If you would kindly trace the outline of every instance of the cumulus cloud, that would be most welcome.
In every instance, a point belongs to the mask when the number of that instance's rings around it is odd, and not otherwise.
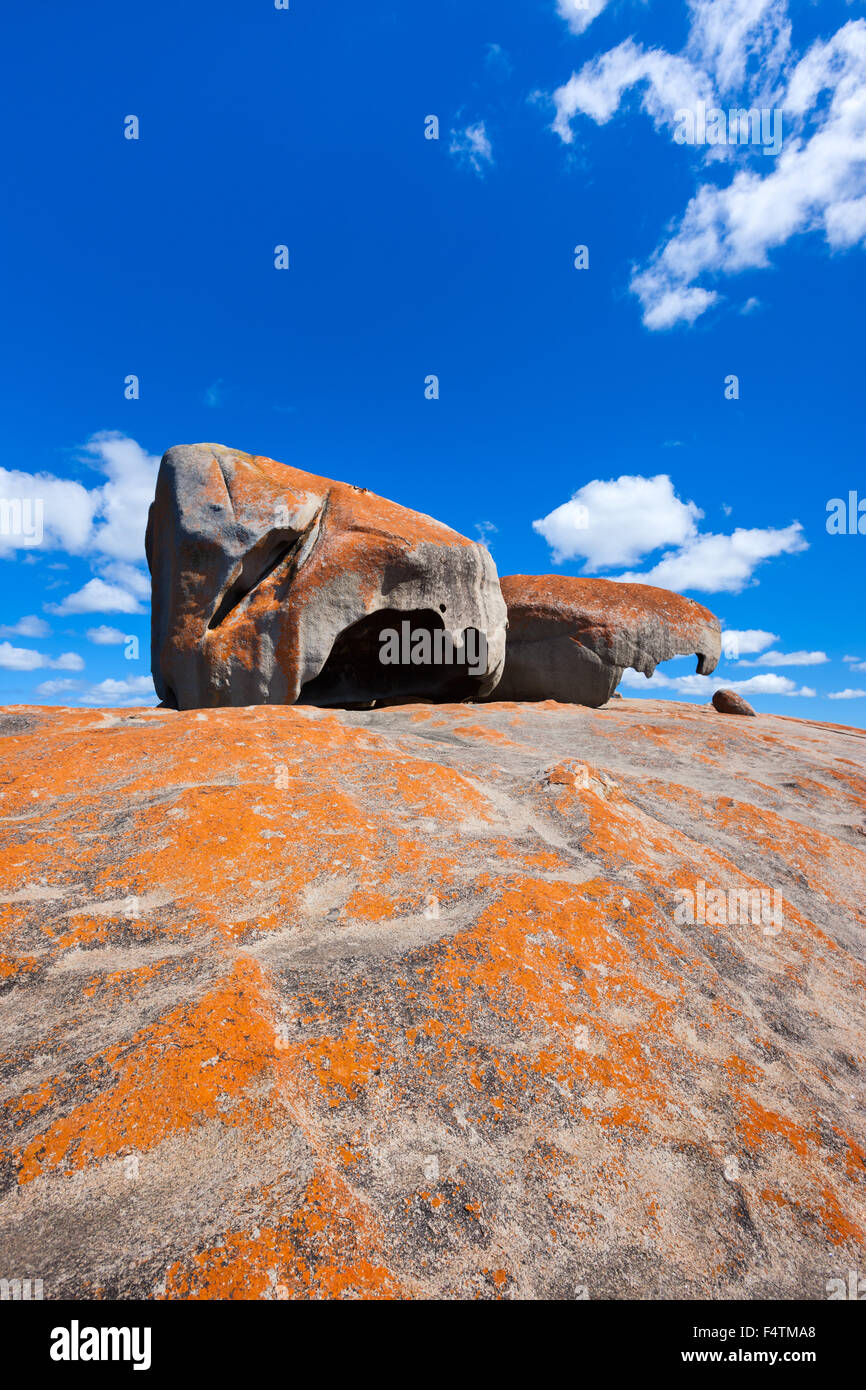
[[[783,111],[783,146],[770,163],[749,146],[705,146],[703,159],[724,171],[735,169],[727,182],[702,182],[649,260],[632,271],[631,287],[641,303],[645,325],[654,331],[692,323],[720,299],[713,280],[770,265],[770,254],[795,236],[817,231],[832,252],[866,242],[866,20],[850,20],[828,39],[816,40],[799,60],[793,52],[786,0],[691,0],[691,28],[682,53],[645,48],[629,39],[588,62],[553,94],[555,131],[569,144],[579,116],[604,125],[621,109],[626,93],[636,88],[641,107],[658,128],[672,128],[680,110],[695,111],[700,102],[726,110],[766,106]]]
[[[657,550],[667,550],[651,568],[641,572],[630,570],[611,576],[614,580],[646,583],[669,589],[736,593],[752,582],[755,569],[768,559],[808,548],[799,522],[782,529],[737,529],[730,535],[700,534],[697,525],[704,514],[693,501],[683,502],[677,495],[669,475],[651,477],[624,475],[616,479],[595,480],[582,486],[569,501],[533,523],[533,529],[549,543],[555,564],[578,558],[594,571],[639,562]]]
[[[571,31],[578,35],[584,32],[606,7],[610,0],[557,0],[557,8],[559,13],[566,21]]]
[[[93,706],[136,705],[158,703],[151,675],[128,678],[123,680],[108,678],[89,687],[79,698],[79,703]]]
[[[127,635],[119,629],[103,624],[87,630],[87,637],[89,641],[97,645],[119,645],[124,643]]]
[[[725,628],[722,633],[722,650],[725,657],[737,659],[741,656],[760,652],[779,641],[779,635],[761,630],[738,630]]]
[[[851,665],[852,670],[859,672],[866,671],[866,661],[861,660],[858,656],[844,655],[843,660],[844,662]]]
[[[64,653],[53,659],[36,650],[12,646],[8,641],[0,642],[0,668],[12,670],[27,671],[48,667],[56,669],[75,670],[83,669],[84,661],[78,654],[70,652]]]
[[[82,460],[105,476],[105,481],[91,489],[77,481],[59,478],[49,473],[0,468],[0,498],[42,503],[42,533],[39,550],[64,550],[74,555],[106,557],[111,560],[131,562],[141,561],[148,507],[152,499],[159,459],[146,453],[136,441],[116,432],[101,432],[92,436],[82,451]],[[9,555],[17,548],[33,549],[33,539],[17,534],[0,533],[0,554]]]
[[[693,60],[712,75],[719,89],[726,91],[738,91],[746,79],[747,69],[767,89],[768,84],[777,79],[789,54],[791,42],[791,26],[787,13],[787,0],[690,0],[691,26],[686,48]]]
[[[492,147],[484,121],[469,125],[462,130],[452,129],[449,152],[461,164],[471,169],[482,178],[486,167],[493,165]]]
[[[637,671],[629,669],[624,674],[621,683],[630,688],[641,688],[647,694],[647,685],[651,688],[671,689],[683,694],[711,696],[720,686],[718,677],[693,674],[678,676],[669,676],[657,670],[649,679]],[[807,686],[798,686],[790,678],[773,673],[763,673],[744,680],[724,681],[724,687],[744,694],[794,696],[809,698],[815,697],[817,691]]]
[[[796,522],[783,529],[737,529],[730,535],[711,534],[698,536],[688,542],[679,550],[663,556],[656,565],[644,572],[627,572],[613,577],[623,581],[646,583],[667,589],[738,593],[753,581],[754,570],[766,560],[787,554],[795,554],[807,548],[802,526]]]
[[[866,690],[847,688],[846,689],[828,694],[828,698],[836,700],[843,699],[866,698]]]
[[[147,574],[133,565],[120,561],[113,561],[99,566],[100,577],[129,591],[138,599],[149,599],[151,590],[150,581]]]
[[[118,584],[110,584],[99,578],[94,578],[86,583],[81,589],[65,597],[60,603],[46,605],[47,611],[60,615],[119,612],[118,613],[140,614],[144,611],[137,597]]]
[[[675,110],[682,108],[695,109],[700,101],[713,105],[713,88],[711,80],[686,57],[671,54],[661,49],[646,49],[630,38],[613,49],[589,61],[552,95],[556,112],[553,127],[565,144],[573,141],[573,122],[578,115],[586,116],[598,124],[607,124],[619,109],[626,91],[639,86],[641,107],[658,128],[675,125]]]
[[[552,549],[555,563],[581,556],[594,569],[633,563],[653,550],[666,545],[681,545],[696,534],[697,522],[703,515],[694,503],[679,500],[668,474],[651,477],[624,475],[616,479],[591,481],[574,493],[571,499],[544,517],[533,522],[533,529],[545,539]]]
[[[30,638],[42,638],[50,635],[51,629],[47,622],[35,615],[26,615],[13,624],[9,625],[0,625],[0,637],[16,636]]]
[[[774,665],[803,666],[823,664],[829,661],[828,655],[822,651],[808,651],[804,650],[790,653],[784,653],[772,650],[764,653],[754,660],[743,661],[739,664],[746,666],[769,666]]]
[[[54,695],[75,688],[81,683],[73,679],[61,679],[57,680],[50,680],[40,683],[37,687],[37,693],[44,695]]]

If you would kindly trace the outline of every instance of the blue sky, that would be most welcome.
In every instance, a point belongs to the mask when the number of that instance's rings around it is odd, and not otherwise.
[[[759,710],[865,725],[866,637],[862,620],[866,535],[828,535],[827,502],[866,491],[863,457],[863,248],[866,237],[866,20],[863,3],[768,0],[541,0],[523,5],[437,0],[425,5],[253,1],[73,7],[55,0],[10,14],[2,89],[8,215],[3,230],[2,499],[19,499],[0,532],[0,702],[101,705],[151,702],[143,528],[158,456],[172,444],[209,439],[362,485],[488,540],[500,572],[622,575],[679,589],[710,607],[739,638],[709,683],[687,679],[694,662],[670,662],[652,682],[626,680],[622,692],[702,700],[718,685],[739,684]],[[676,113],[699,106],[782,111],[783,148],[767,155],[760,144],[680,144]],[[275,246],[289,246],[290,269],[275,269]],[[439,400],[425,400],[425,378],[439,377]],[[439,118],[439,140],[424,139],[427,116]],[[124,138],[126,116],[138,116],[139,139]],[[123,397],[128,375],[139,377],[139,399]],[[589,268],[574,268],[577,245],[588,247]]]

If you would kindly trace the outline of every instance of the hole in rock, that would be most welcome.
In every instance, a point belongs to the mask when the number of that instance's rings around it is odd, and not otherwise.
[[[304,533],[282,530],[272,532],[245,555],[238,575],[223,595],[208,624],[209,631],[217,628],[240,603],[272,573],[298,547]]]
[[[380,659],[383,649],[383,632],[403,633],[402,625],[408,623],[413,638],[421,631],[429,632],[431,650],[435,654],[437,647],[436,633],[445,631],[440,614],[430,610],[405,611],[387,609],[366,616],[340,633],[321,672],[301,688],[298,704],[343,707],[365,706],[374,701],[410,702],[414,699],[454,702],[472,698],[479,690],[487,668],[477,675],[469,674],[466,662],[417,664],[409,662],[386,664]],[[401,645],[401,655],[411,648],[411,642]],[[479,643],[471,653],[474,657],[483,649]]]

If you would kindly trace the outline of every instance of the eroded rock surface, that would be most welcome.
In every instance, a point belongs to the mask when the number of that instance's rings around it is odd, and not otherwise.
[[[558,575],[533,576],[515,575],[501,579],[509,620],[505,668],[491,700],[554,700],[598,707],[609,700],[627,667],[651,676],[658,663],[677,655],[697,654],[697,672],[712,673],[720,659],[720,626],[714,615],[697,603],[672,592],[645,585]]]
[[[860,731],[780,717],[721,721],[711,708],[627,699],[602,711],[553,704],[420,705],[369,712],[263,707],[186,712],[17,710],[0,714],[3,885],[0,909],[3,1152],[0,1245],[8,1273],[43,1278],[45,1297],[246,1298],[667,1298],[824,1298],[827,1281],[864,1267],[863,1095],[866,736]],[[774,921],[719,917],[718,902],[746,890],[774,894]]]
[[[495,684],[503,665],[506,612],[493,562],[487,550],[440,523],[361,489],[213,443],[170,448],[162,460],[147,529],[146,547],[153,587],[152,666],[157,693],[172,708],[306,703],[320,705],[368,704],[378,699],[410,696],[454,700],[486,694]],[[465,664],[383,666],[379,660],[380,633],[410,619],[413,629],[448,629],[459,642],[470,628],[484,637],[486,664],[479,674],[467,674]]]

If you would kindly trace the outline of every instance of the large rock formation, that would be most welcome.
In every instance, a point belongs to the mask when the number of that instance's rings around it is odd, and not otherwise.
[[[697,672],[710,674],[716,667],[721,651],[720,625],[714,615],[702,606],[675,593],[645,585],[557,575],[536,576],[514,575],[500,581],[508,609],[509,625],[504,675],[490,698],[497,700],[553,700],[597,707],[607,702],[629,666],[650,677],[657,664],[676,655],[697,653]]]
[[[153,585],[152,669],[157,691],[167,705],[178,708],[304,703],[342,706],[410,696],[452,700],[484,695],[495,685],[503,665],[506,615],[494,564],[487,550],[437,521],[352,486],[211,443],[170,448],[162,460],[147,529],[146,547]],[[484,667],[470,675],[466,663],[382,665],[379,634],[406,621],[414,631],[450,631],[459,644],[468,631],[483,637]]]
[[[3,900],[0,904],[4,1146],[0,1161],[2,1274],[43,1279],[45,1298],[276,1298],[825,1299],[829,1280],[861,1270],[866,1221],[862,1135],[866,734],[784,717],[721,720],[710,707],[631,700],[600,710],[550,704],[439,705],[335,713],[313,708],[81,711],[22,708],[0,712]],[[767,918],[743,910],[742,894],[769,901]]]

